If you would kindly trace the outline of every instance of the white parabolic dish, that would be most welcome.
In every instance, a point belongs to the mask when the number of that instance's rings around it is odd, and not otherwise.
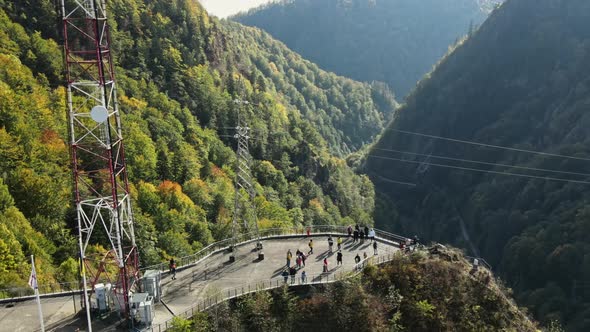
[[[108,110],[103,106],[100,105],[98,106],[93,107],[90,113],[91,117],[94,121],[98,123],[102,123],[106,121],[108,118]]]

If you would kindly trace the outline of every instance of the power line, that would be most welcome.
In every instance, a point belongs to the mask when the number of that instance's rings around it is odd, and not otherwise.
[[[405,185],[415,187],[416,185],[415,183],[411,183],[407,182],[398,181],[387,178],[375,173],[372,173],[376,176],[383,181],[398,184]]]
[[[513,151],[529,153],[547,156],[579,160],[586,161],[590,161],[590,158],[577,157],[565,155],[549,153],[531,150],[515,148],[496,145],[481,143],[472,141],[462,140],[445,137],[414,132],[396,129],[390,128],[389,130],[401,133],[425,137],[438,139],[467,144],[474,145],[482,146],[491,148],[502,149]]]
[[[557,181],[584,184],[590,184],[589,181],[576,180],[564,179],[562,178],[546,177],[530,175],[516,173],[497,171],[487,170],[465,167],[447,165],[427,162],[423,162],[410,160],[405,160],[397,158],[388,157],[373,155],[369,154],[368,157],[390,160],[398,161],[417,164],[426,164],[439,167],[455,169],[470,171],[474,171],[488,173],[503,175],[516,176],[520,177],[537,179]]]
[[[466,162],[485,165],[506,167],[527,170],[566,174],[573,175],[578,175],[583,176],[590,177],[590,174],[586,173],[573,172],[567,171],[563,171],[547,169],[523,166],[503,164],[495,163],[465,159],[434,155],[430,154],[425,154],[406,151],[392,149],[374,148],[376,150],[393,152],[412,155],[419,156],[424,156],[434,158],[464,162]]]

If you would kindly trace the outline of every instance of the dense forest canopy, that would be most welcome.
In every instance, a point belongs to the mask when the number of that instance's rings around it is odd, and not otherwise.
[[[590,295],[587,291],[590,272],[590,223],[589,194],[590,136],[587,129],[590,124],[590,73],[590,2],[583,0],[510,0],[492,14],[482,27],[439,64],[432,74],[421,82],[402,108],[394,116],[395,120],[371,150],[363,168],[375,182],[377,195],[376,224],[403,233],[416,233],[433,240],[458,244],[484,256],[516,292],[517,299],[544,322],[557,318],[565,322],[569,331],[590,331]],[[569,156],[574,158],[546,155],[463,143],[416,135],[416,133]],[[539,177],[531,178],[495,174],[489,172],[507,172]],[[445,168],[433,164],[479,169],[479,172]],[[547,180],[546,177],[574,180],[579,182]],[[501,166],[516,165],[521,168]]]
[[[232,19],[244,24],[261,28],[283,42],[289,47],[323,68],[351,78],[368,82],[377,81],[386,82],[398,96],[403,97],[408,94],[422,76],[431,70],[432,66],[447,52],[449,46],[466,34],[477,25],[484,21],[489,11],[499,0],[353,0],[349,1],[335,0],[286,0],[274,2],[235,16]]]
[[[122,116],[126,153],[133,197],[136,235],[142,266],[193,253],[213,241],[230,237],[234,193],[233,184],[235,159],[233,133],[224,128],[236,126],[236,99],[248,100],[251,104],[240,107],[241,116],[252,129],[251,152],[254,158],[252,168],[257,196],[252,203],[261,228],[299,226],[309,224],[370,224],[374,203],[373,185],[366,176],[356,175],[339,157],[373,140],[397,104],[386,86],[361,83],[322,71],[261,31],[209,17],[197,1],[190,0],[110,0],[113,51],[116,55],[119,101]],[[0,296],[10,296],[8,287],[25,286],[30,268],[25,257],[36,254],[40,284],[77,281],[77,241],[67,137],[67,126],[59,16],[52,0],[0,1]],[[103,253],[105,243],[91,243],[91,251]],[[241,194],[238,199],[246,201],[247,195]],[[242,217],[251,215],[248,207]]]

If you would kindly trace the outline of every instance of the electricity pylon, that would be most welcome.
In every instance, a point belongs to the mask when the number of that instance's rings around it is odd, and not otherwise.
[[[250,230],[250,226],[246,217],[242,215],[244,208],[240,199],[242,189],[248,196],[248,200],[253,221],[256,240],[256,249],[262,249],[262,244],[260,240],[257,217],[253,200],[256,195],[255,189],[253,185],[251,170],[252,158],[249,152],[250,129],[247,125],[243,123],[240,113],[240,105],[244,104],[246,105],[251,104],[247,101],[236,99],[234,102],[237,108],[237,126],[234,128],[236,132],[234,136],[237,140],[236,153],[235,179],[235,187],[234,208],[232,222],[232,254],[229,261],[235,260],[235,247],[237,241],[239,218],[243,218],[243,229],[247,234]]]

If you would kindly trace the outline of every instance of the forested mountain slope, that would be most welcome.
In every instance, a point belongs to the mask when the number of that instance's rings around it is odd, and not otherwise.
[[[514,289],[520,303],[530,308],[537,318],[545,322],[555,318],[565,321],[569,331],[590,331],[590,295],[588,291],[590,271],[590,175],[590,136],[588,130],[590,122],[590,2],[583,0],[510,0],[492,15],[475,34],[442,61],[431,75],[422,81],[403,107],[395,115],[395,120],[371,150],[363,168],[375,182],[378,197],[376,225],[405,233],[417,233],[434,240],[459,244],[472,251],[479,251]],[[513,150],[457,142],[414,134],[417,133],[509,147]],[[507,172],[527,176],[505,175],[488,172]],[[518,151],[513,149],[542,151],[546,154]],[[545,178],[567,179],[575,182],[551,180]],[[501,165],[516,165],[522,168],[512,168]],[[480,163],[461,161],[457,159],[476,161]],[[468,172],[465,168],[480,169]]]
[[[252,166],[258,194],[254,201],[260,227],[289,227],[308,224],[370,223],[374,202],[373,185],[367,177],[357,175],[329,151],[344,153],[372,139],[395,102],[386,88],[370,86],[324,72],[258,30],[212,19],[195,0],[111,0],[110,5],[113,49],[117,59],[118,89],[136,225],[136,234],[142,266],[194,252],[212,241],[230,236],[234,192],[233,185],[235,158],[233,132],[223,128],[236,126],[236,98],[247,100],[252,104],[241,108],[242,117],[252,129],[251,152],[255,160]],[[40,284],[77,280],[77,247],[69,165],[65,95],[57,14],[51,0],[0,1],[0,296],[10,295],[6,288],[26,285],[30,269],[25,256],[36,254]],[[93,243],[92,250],[102,252],[104,243]]]
[[[490,0],[354,0],[350,1],[334,0],[286,0],[271,3],[238,15],[231,18],[244,24],[262,28],[294,50],[326,69],[348,77],[367,82],[376,81],[386,82],[398,96],[402,97],[408,94],[422,76],[431,70],[432,66],[447,52],[449,46],[469,32],[470,26],[477,25],[484,21],[489,10],[500,1]]]

